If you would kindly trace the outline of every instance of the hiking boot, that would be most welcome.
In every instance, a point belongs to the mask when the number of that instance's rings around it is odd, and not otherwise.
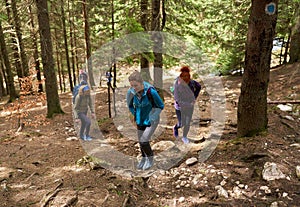
[[[146,170],[152,167],[153,165],[153,157],[146,157],[145,162],[142,169],[145,170]]]
[[[178,138],[178,129],[176,125],[173,127],[173,136],[176,138]]]
[[[86,135],[85,140],[87,141],[91,141],[92,139],[90,136]]]
[[[187,137],[183,137],[182,140],[184,143],[184,144],[188,144],[189,143],[189,139]]]
[[[85,141],[86,141],[86,136],[85,135],[81,135],[80,138],[81,139]]]
[[[138,169],[142,169],[145,163],[146,159],[146,157],[142,157],[142,158],[138,164],[137,164],[136,168]]]

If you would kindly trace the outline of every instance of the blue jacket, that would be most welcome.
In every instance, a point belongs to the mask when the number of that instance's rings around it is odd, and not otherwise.
[[[138,126],[150,126],[152,121],[153,122],[159,121],[160,116],[159,116],[164,107],[164,104],[162,100],[157,92],[153,87],[152,85],[147,82],[144,82],[144,90],[140,98],[136,92],[133,88],[128,89],[126,98],[128,107],[130,112],[132,113],[135,118],[135,121]],[[150,92],[155,106],[152,106],[151,100],[149,100],[147,93],[147,92],[150,87]]]

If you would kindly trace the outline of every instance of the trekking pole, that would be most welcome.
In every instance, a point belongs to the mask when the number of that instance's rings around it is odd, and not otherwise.
[[[107,82],[108,92],[108,104],[109,118],[111,118],[111,102],[110,98],[111,100],[110,95],[111,81],[111,74],[108,70],[106,73]]]

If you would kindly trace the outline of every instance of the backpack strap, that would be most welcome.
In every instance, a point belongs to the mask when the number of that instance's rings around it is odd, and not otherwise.
[[[151,88],[154,88],[152,89],[157,90],[152,86],[148,88],[147,92],[147,96],[150,101],[152,105],[152,107],[157,108],[155,103],[154,100],[154,99],[151,92]]]

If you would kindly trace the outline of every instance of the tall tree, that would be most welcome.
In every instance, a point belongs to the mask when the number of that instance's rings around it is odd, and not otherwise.
[[[36,4],[38,13],[38,20],[40,37],[41,49],[41,53],[45,79],[46,92],[47,102],[47,117],[51,118],[55,114],[59,113],[63,113],[60,104],[58,93],[58,89],[56,76],[54,68],[53,49],[51,38],[50,26],[48,12],[47,0],[36,0]]]
[[[66,20],[64,8],[64,4],[63,0],[61,0],[60,5],[61,3],[61,17],[63,32],[64,40],[64,44],[66,60],[68,73],[70,86],[71,91],[73,91],[73,85],[71,69],[70,65],[69,54],[68,44],[67,35],[66,24]]]
[[[267,92],[269,80],[271,53],[277,18],[278,0],[252,0],[251,11],[248,29],[245,58],[245,69],[242,81],[241,92],[238,104],[238,136],[252,136],[262,131],[266,130],[268,122],[267,113]]]
[[[19,55],[19,51],[16,34],[13,32],[10,33],[11,37],[11,47],[14,59],[14,64],[15,68],[18,78],[23,78],[24,76],[24,72],[22,68],[20,54]],[[11,14],[11,7],[8,0],[5,0],[6,6],[7,15],[9,24],[13,27],[14,22],[13,18]]]
[[[2,54],[0,54],[0,101],[2,97],[7,95],[6,91],[4,87],[4,83],[3,81],[5,77],[4,76],[4,68],[2,62]],[[1,49],[1,45],[0,47]]]
[[[26,77],[30,75],[29,73],[28,60],[27,55],[26,55],[24,46],[23,41],[21,27],[20,20],[16,3],[16,0],[11,0],[11,5],[13,14],[14,22],[15,29],[18,40],[20,53],[21,60],[23,72],[24,76]]]
[[[37,30],[35,25],[34,16],[33,14],[31,5],[29,5],[28,8],[28,10],[30,17],[31,32],[32,40],[34,51],[33,58],[34,56],[35,68],[37,76],[38,84],[38,92],[43,92],[43,86],[41,76],[40,64],[39,57],[38,45]]]
[[[88,17],[88,13],[87,4],[86,0],[84,0],[82,1],[83,9],[83,13],[85,37],[86,55],[87,66],[89,78],[89,81],[92,86],[95,86],[94,77],[93,79],[92,64],[91,50],[90,33],[90,29]]]
[[[14,101],[18,96],[15,89],[14,82],[13,74],[12,73],[11,68],[7,51],[6,46],[4,35],[2,27],[1,18],[0,21],[0,47],[4,64],[4,66],[6,70],[7,80],[7,85],[9,93],[10,96],[9,101],[10,102]]]
[[[163,84],[162,78],[163,74],[162,68],[163,64],[162,49],[163,41],[162,36],[160,32],[162,31],[161,18],[162,13],[161,12],[161,0],[152,0],[152,11],[151,30],[154,32],[152,36],[153,43],[154,61],[153,65],[154,67],[154,85],[159,88],[162,88]]]
[[[76,79],[76,70],[75,55],[76,57],[75,50],[75,46],[74,42],[75,42],[74,28],[74,17],[72,9],[70,7],[70,1],[68,0],[68,8],[69,16],[68,14],[69,30],[70,39],[71,55],[71,61],[72,65],[73,81],[74,85],[76,85],[77,84]]]
[[[289,62],[291,63],[300,62],[300,13],[298,9],[297,15],[296,22],[293,28],[292,29],[291,39],[290,44],[290,58]],[[300,3],[299,4],[300,6]]]
[[[140,23],[144,31],[149,31],[149,25],[148,27],[149,22],[148,20],[149,16],[148,5],[149,0],[141,0],[140,5],[140,13],[141,11],[140,19]],[[148,58],[150,54],[149,52],[145,52],[141,54],[140,61],[141,73],[143,77],[144,80],[148,81],[151,79],[150,75],[149,66],[149,62]]]

